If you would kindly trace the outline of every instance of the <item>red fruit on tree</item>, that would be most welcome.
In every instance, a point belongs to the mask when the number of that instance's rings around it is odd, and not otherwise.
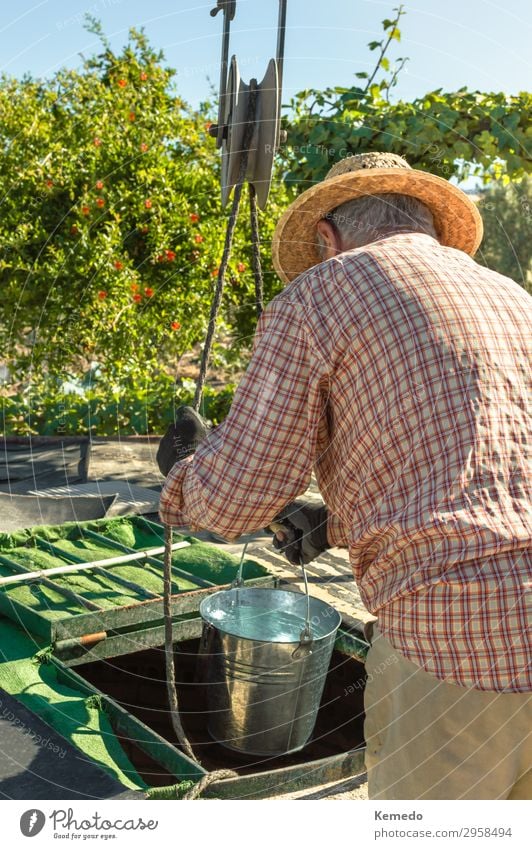
[[[140,145],[140,148],[141,152],[146,152],[148,149],[148,144],[144,142],[143,141]]]
[[[127,80],[123,79],[125,78],[120,78],[118,81],[118,86],[122,88],[123,88],[127,86]]]
[[[86,216],[88,216],[90,213],[90,207],[86,205],[83,205],[81,208],[81,213]]]
[[[181,326],[180,322],[176,321],[172,321],[171,324],[171,329],[175,331],[178,331],[181,327]]]
[[[104,184],[102,180],[97,180],[95,184],[95,188],[98,190],[102,190],[104,188]]]
[[[142,300],[142,295],[138,293],[137,293],[133,295],[133,301],[136,303],[140,303]]]
[[[196,213],[191,213],[189,217],[191,222],[196,223],[199,221],[200,216]]]
[[[134,122],[136,120],[136,116],[134,112],[130,112],[129,115],[129,120],[130,122]]]
[[[114,266],[117,271],[121,271],[122,270],[124,266],[122,262],[118,260],[114,261]]]
[[[138,283],[134,282],[130,285],[131,292],[137,292],[139,288],[139,287]]]
[[[143,70],[140,74],[140,80],[142,81],[146,81],[148,78],[148,74],[144,71]]]
[[[100,197],[99,196],[96,200],[96,205],[101,208],[105,206],[105,202],[104,198]]]
[[[93,140],[93,142],[94,146],[98,147],[101,146],[102,143],[100,138],[99,137],[95,137]]]
[[[50,189],[52,188],[54,184],[52,180],[51,179],[47,179],[49,180],[46,180],[45,184],[48,189]]]
[[[170,250],[165,250],[166,259],[169,263],[170,262],[174,261],[176,257],[176,253],[174,251]]]
[[[152,208],[152,200],[148,198],[144,202],[145,208],[149,209]]]
[[[98,292],[98,298],[101,300],[105,300],[103,299],[107,298],[107,292],[102,290]]]
[[[242,273],[243,272],[246,270],[246,266],[244,263],[240,262],[239,264],[238,262],[237,268],[238,272]]]
[[[72,225],[70,229],[70,233],[73,235],[77,235],[79,233],[79,229],[76,225]]]
[[[203,242],[204,241],[204,237],[202,235],[198,234],[197,233],[194,237],[194,241],[199,244]]]
[[[149,298],[150,298],[154,295],[154,291],[153,288],[149,287],[146,287],[144,291],[145,296]]]

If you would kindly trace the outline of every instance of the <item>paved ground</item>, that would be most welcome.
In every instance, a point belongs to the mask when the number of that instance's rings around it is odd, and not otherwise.
[[[89,474],[89,480],[126,480],[130,483],[156,488],[162,484],[163,479],[158,470],[155,459],[158,441],[134,440],[111,441],[98,439],[93,443]],[[372,618],[363,605],[351,572],[346,549],[331,549],[307,567],[311,594],[328,602],[342,613],[362,622]],[[195,535],[236,554],[240,554],[243,544],[248,541],[248,555],[266,564],[271,572],[300,589],[304,589],[301,569],[290,565],[271,545],[271,534],[257,533],[243,537],[238,544],[227,544],[219,537],[208,532],[203,532]],[[280,797],[288,799],[367,799],[367,787],[365,776],[359,776],[347,781]],[[317,486],[313,481],[305,497],[315,500],[320,498]]]

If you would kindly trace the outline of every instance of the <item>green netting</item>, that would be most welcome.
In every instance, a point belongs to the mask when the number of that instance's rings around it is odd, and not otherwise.
[[[8,535],[0,533],[0,550],[12,560],[31,569],[51,567],[69,561],[64,557],[34,548],[36,536],[53,544],[57,550],[87,561],[102,559],[119,555],[120,551],[83,535],[85,529],[95,531],[129,548],[141,550],[163,546],[163,529],[151,526],[140,517],[119,517],[115,519],[103,519],[81,524],[67,523],[60,526],[42,526]],[[172,562],[177,568],[190,574],[190,580],[176,575],[172,586],[175,593],[196,589],[195,576],[219,585],[231,582],[236,576],[239,561],[234,555],[189,536],[175,535],[175,541],[186,539],[191,546],[174,552]],[[110,578],[90,572],[56,576],[52,579],[57,584],[71,590],[106,609],[129,604],[139,596],[134,591],[124,587]],[[137,584],[150,591],[161,595],[163,591],[162,569],[148,564],[124,564],[105,568],[112,574]],[[244,580],[265,576],[268,570],[251,560],[245,560],[244,565]]]
[[[91,571],[52,576],[54,583],[72,591],[103,608],[109,608],[130,604],[139,598],[138,594],[135,590],[127,588],[107,577]],[[69,562],[66,558],[31,547],[18,547],[5,551],[5,555],[14,562],[31,570],[52,568]],[[19,585],[5,587],[4,592],[10,597],[15,597],[19,590]]]
[[[187,548],[179,549],[173,554],[172,563],[185,571],[218,585],[229,583],[236,577],[240,560],[231,554],[206,543],[200,542],[196,540],[194,545]],[[267,570],[254,561],[245,559],[243,566],[243,576],[245,580],[262,577],[268,574]]]
[[[37,663],[31,658],[37,648],[33,639],[12,623],[0,618],[0,686],[41,718],[88,757],[126,786],[133,789],[146,789],[147,785],[136,772],[117,739],[107,716],[98,706],[97,701],[87,697],[81,692],[59,681],[55,667],[51,664]]]
[[[86,612],[86,608],[67,598],[55,590],[41,584],[34,583],[30,585],[20,584],[7,587],[3,591],[8,597],[25,605],[40,613],[45,613],[48,618],[64,618],[66,614],[76,614]],[[12,571],[0,563],[0,576],[12,575]]]

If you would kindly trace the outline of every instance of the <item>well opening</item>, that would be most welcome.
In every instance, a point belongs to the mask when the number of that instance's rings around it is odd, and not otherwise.
[[[201,671],[198,665],[199,639],[180,642],[174,651],[178,682],[177,687],[183,725],[202,766],[209,770],[224,768],[236,770],[241,776],[299,765],[342,754],[364,746],[363,735],[365,668],[359,660],[334,650],[314,731],[310,742],[300,752],[280,757],[248,756],[231,751],[212,740],[207,730],[206,687],[201,682]],[[76,672],[173,745],[177,745],[169,714],[165,675],[164,649],[159,647],[79,665]],[[152,786],[162,786],[173,782],[168,772],[123,735],[117,735],[126,753],[141,776]]]

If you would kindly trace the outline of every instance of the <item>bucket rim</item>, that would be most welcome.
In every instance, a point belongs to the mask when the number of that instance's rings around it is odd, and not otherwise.
[[[251,643],[271,643],[277,645],[299,645],[300,639],[288,640],[278,640],[274,639],[262,640],[251,637],[244,636],[228,628],[222,627],[205,614],[206,607],[217,597],[226,596],[236,590],[232,588],[218,591],[209,595],[200,602],[199,612],[203,622],[222,633]],[[335,616],[336,621],[326,633],[313,638],[313,642],[317,643],[329,639],[338,629],[342,622],[342,617],[338,610],[328,603],[310,594],[311,603],[315,603],[331,611],[330,616]],[[238,592],[246,594],[251,592],[256,593],[276,594],[291,595],[304,599],[306,594],[298,590],[290,590],[282,588],[260,587],[239,587]]]

